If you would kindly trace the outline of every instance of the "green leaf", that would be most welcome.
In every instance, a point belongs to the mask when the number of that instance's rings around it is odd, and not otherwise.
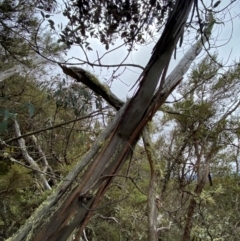
[[[213,6],[213,8],[216,8],[221,2],[222,1],[217,1]]]
[[[51,29],[55,30],[54,24],[55,24],[53,20],[49,19],[48,21],[50,25]]]
[[[97,100],[95,101],[96,109],[102,109],[102,105],[101,101]]]
[[[40,12],[43,18],[45,18],[45,16],[43,12],[41,10]]]
[[[51,24],[49,25],[54,25],[55,24],[53,20],[49,19],[48,22]]]
[[[107,42],[105,46],[106,50],[110,49],[109,48],[109,44]]]

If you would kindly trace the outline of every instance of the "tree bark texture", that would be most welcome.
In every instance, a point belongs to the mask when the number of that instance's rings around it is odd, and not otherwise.
[[[31,217],[26,226],[19,230],[18,234],[8,240],[31,240],[40,241],[44,240],[49,241],[65,241],[72,233],[75,228],[79,228],[78,238],[88,222],[94,210],[105,193],[114,176],[118,171],[138,140],[143,129],[157,109],[165,100],[179,82],[179,80],[169,80],[169,83],[165,82],[158,90],[156,89],[159,83],[159,79],[163,73],[170,60],[173,51],[182,33],[193,2],[193,0],[184,1],[178,0],[168,20],[162,35],[155,47],[150,61],[141,75],[139,81],[139,89],[133,98],[120,109],[119,113],[105,132],[106,141],[102,143],[98,142],[97,149],[102,148],[101,152],[96,157],[96,151],[92,151],[96,146],[91,149],[88,155],[93,155],[84,159],[84,163],[80,162],[77,167],[78,170],[92,159],[91,163],[83,176],[80,183],[76,178],[80,172],[75,171],[69,174],[67,181],[56,190],[54,197],[47,201],[48,203],[40,209]]]
[[[147,211],[148,215],[148,241],[158,241],[157,228],[157,207],[156,203],[157,191],[157,175],[156,170],[157,158],[155,154],[155,149],[154,151],[152,140],[151,142],[150,134],[148,128],[148,124],[144,129],[142,133],[143,143],[144,141],[144,146],[148,159],[151,171],[150,180],[149,182],[148,193]]]
[[[45,223],[37,232],[33,240],[40,241],[44,240],[65,241],[73,231],[76,228],[80,226],[80,232],[84,229],[98,203],[105,193],[114,176],[118,171],[126,158],[137,141],[144,127],[148,121],[149,116],[153,109],[148,109],[153,99],[159,79],[170,60],[173,51],[182,33],[189,13],[192,5],[193,1],[182,1],[178,0],[163,32],[162,36],[156,46],[149,62],[141,77],[138,91],[127,105],[122,117],[118,122],[113,132],[105,143],[103,149],[89,167],[84,176],[82,182],[74,187],[58,209],[49,219],[49,222]]]

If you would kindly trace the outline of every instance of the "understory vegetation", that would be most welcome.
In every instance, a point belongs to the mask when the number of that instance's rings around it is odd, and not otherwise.
[[[138,89],[129,100],[121,100],[112,92],[111,85],[120,78],[123,71],[140,67],[122,62],[112,66],[103,63],[104,54],[98,53],[95,62],[89,57],[94,47],[89,39],[98,39],[107,53],[115,50],[111,46],[121,38],[128,52],[132,53],[138,44],[148,44],[145,35],[155,39],[149,25],[155,22],[158,32],[165,33],[161,28],[168,26],[177,7],[181,10],[182,1],[104,1],[69,1],[61,3],[53,1],[0,1],[0,214],[0,240],[60,240],[58,235],[63,235],[61,240],[108,241],[122,240],[181,241],[238,241],[240,234],[240,124],[239,117],[240,95],[240,63],[236,62],[226,67],[218,54],[207,51],[192,67],[187,73],[184,69],[173,84],[166,74],[169,61],[162,67],[159,84],[154,87],[148,104],[144,108],[139,95],[152,86],[143,85],[153,78],[151,68],[156,68],[153,63],[162,53],[157,43],[149,63],[138,80]],[[210,7],[202,7],[210,17],[201,26],[202,13],[198,16],[197,24],[193,21],[185,27],[200,25],[196,35],[196,52],[200,46],[210,42],[210,36],[214,24],[219,24],[217,10],[221,4],[212,2]],[[79,44],[83,58],[75,65],[75,57],[67,59],[68,50]],[[70,21],[64,27],[52,17],[59,11]],[[141,108],[145,110],[134,128],[127,118],[131,115],[137,117]],[[100,72],[105,68],[114,68],[107,80]],[[195,0],[195,9],[201,9],[197,4]]]

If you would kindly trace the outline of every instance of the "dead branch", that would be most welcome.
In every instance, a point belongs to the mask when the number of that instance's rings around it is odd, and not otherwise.
[[[44,190],[51,190],[51,188],[45,176],[46,175],[40,172],[42,172],[40,167],[39,166],[33,159],[29,154],[26,147],[25,142],[26,141],[22,138],[21,138],[19,139],[18,140],[19,146],[23,156],[26,162],[32,167],[36,170],[38,170],[38,172],[36,174],[38,178],[38,180]],[[14,119],[14,124],[16,135],[16,136],[20,137],[21,135],[20,128],[18,123],[16,119]]]

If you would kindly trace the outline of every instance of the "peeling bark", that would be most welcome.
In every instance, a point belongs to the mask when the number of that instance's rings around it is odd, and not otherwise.
[[[146,112],[152,100],[156,88],[158,84],[158,80],[169,61],[175,46],[182,33],[186,21],[192,5],[193,1],[177,1],[176,5],[163,33],[163,34],[156,46],[154,53],[141,77],[140,86],[136,94],[127,105],[122,117],[116,126],[108,141],[105,145],[103,149],[89,167],[85,174],[81,184],[72,190],[70,195],[50,218],[50,220],[37,231],[34,240],[66,240],[75,228],[80,225],[80,231],[84,229],[98,203],[103,196],[111,182],[115,173],[118,171],[131,150],[131,146],[134,146],[147,122],[147,117],[153,109],[150,109],[148,114]],[[81,231],[77,237],[78,239],[81,234]]]
[[[57,241],[66,240],[70,236],[75,228],[80,226],[80,231],[83,231],[94,210],[105,193],[115,174],[116,174],[136,143],[143,129],[149,120],[156,111],[156,107],[162,104],[180,80],[172,80],[164,85],[157,91],[157,95],[153,95],[157,86],[161,75],[166,68],[172,54],[174,48],[183,31],[184,26],[191,8],[193,1],[186,1],[178,0],[168,21],[162,36],[155,47],[153,54],[146,68],[141,76],[139,88],[135,96],[121,109],[122,113],[115,118],[111,126],[106,135],[107,141],[98,147],[104,147],[88,168],[80,184],[72,184],[74,179],[78,176],[83,163],[78,163],[78,169],[71,172],[68,176],[69,179],[56,191],[55,196],[50,199],[50,203],[39,209],[28,222],[28,228],[21,229],[16,236],[8,240],[40,240]],[[88,163],[91,159],[84,158],[84,161]],[[76,238],[80,238],[81,232],[80,232]],[[161,103],[156,102],[160,97]],[[42,215],[36,217],[36,213]],[[29,221],[35,222],[30,225]],[[93,148],[89,153],[93,153]],[[95,157],[96,152],[91,157]]]

